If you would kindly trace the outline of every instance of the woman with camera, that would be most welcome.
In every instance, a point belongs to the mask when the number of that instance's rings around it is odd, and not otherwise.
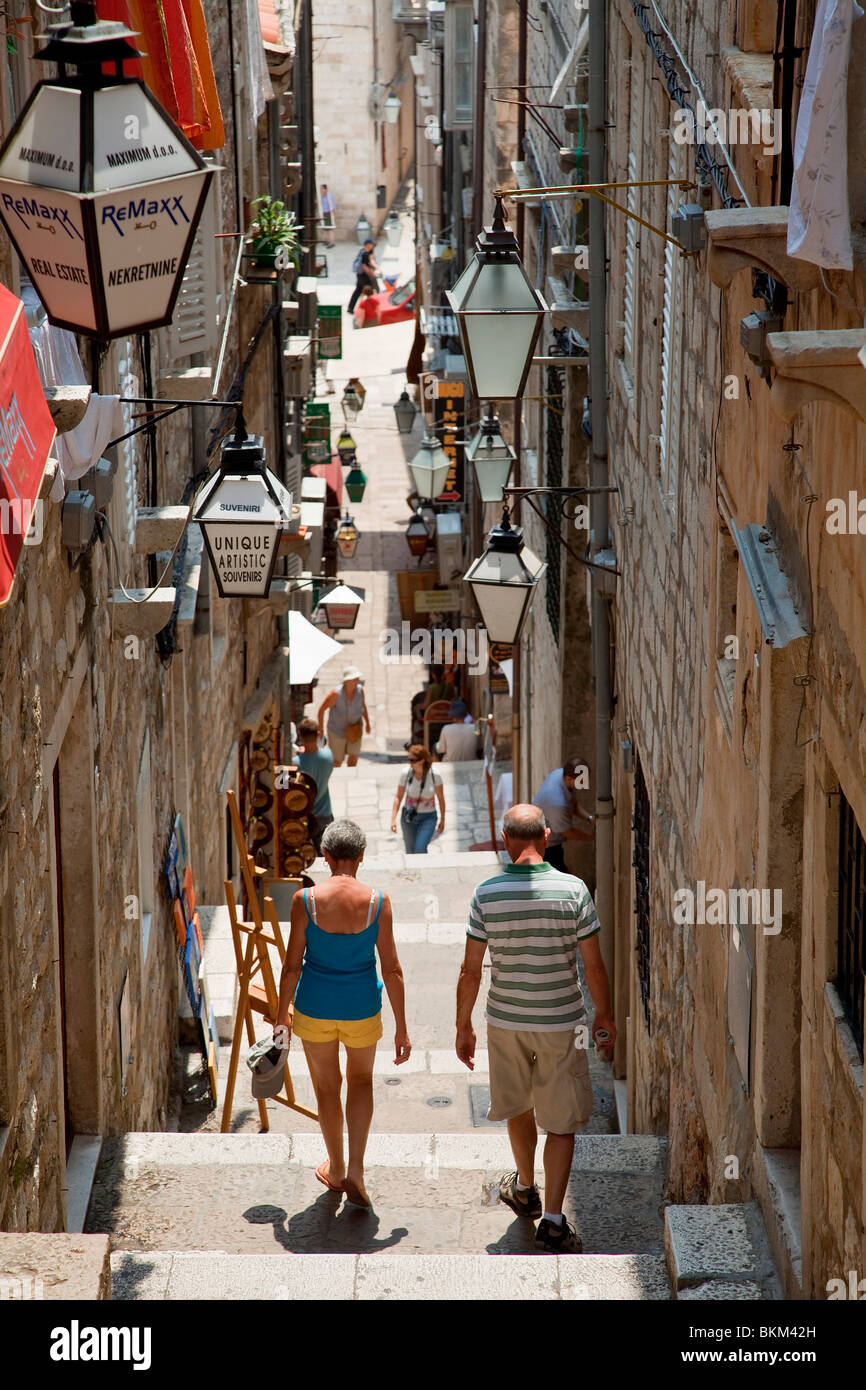
[[[408,750],[409,771],[400,777],[392,810],[391,833],[396,834],[398,812],[405,795],[406,802],[400,819],[406,853],[426,854],[433,835],[437,828],[436,801],[439,805],[438,833],[443,833],[445,824],[445,799],[441,776],[433,766],[431,753],[422,744],[412,744]]]

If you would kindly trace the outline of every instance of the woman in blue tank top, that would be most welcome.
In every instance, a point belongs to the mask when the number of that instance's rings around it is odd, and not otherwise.
[[[321,847],[332,877],[318,887],[296,894],[292,903],[290,934],[281,980],[276,1027],[302,1039],[316,1095],[319,1121],[328,1155],[315,1174],[328,1189],[344,1192],[354,1205],[371,1206],[364,1184],[364,1154],[373,1112],[373,1070],[377,1042],[382,1035],[381,1006],[382,985],[377,976],[375,954],[378,949],[383,978],[395,1018],[395,1066],[407,1060],[412,1048],[406,1031],[403,978],[394,940],[391,906],[388,896],[357,881],[357,872],[367,844],[362,830],[353,821],[336,820],[326,828]],[[344,1159],[343,1137],[344,1117],[341,1096],[340,1041],[346,1048],[348,1162]]]

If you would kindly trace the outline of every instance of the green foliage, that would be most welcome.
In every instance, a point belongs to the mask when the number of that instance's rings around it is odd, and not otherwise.
[[[300,237],[300,231],[293,212],[289,211],[281,200],[271,198],[268,194],[255,199],[253,206],[257,208],[256,217],[250,227],[250,234],[257,257],[272,259],[282,250],[282,258],[286,264],[291,264],[298,270],[302,248]]]

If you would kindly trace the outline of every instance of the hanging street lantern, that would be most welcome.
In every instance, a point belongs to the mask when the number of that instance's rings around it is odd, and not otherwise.
[[[389,95],[384,104],[384,113],[385,121],[390,124],[394,124],[398,121],[402,104],[401,99],[392,91]]]
[[[359,539],[359,535],[353,519],[347,512],[341,519],[336,534],[336,545],[342,557],[350,559],[355,556]]]
[[[366,601],[361,595],[347,585],[339,584],[327,594],[320,598],[318,608],[325,613],[327,625],[333,630],[354,630],[360,606]]]
[[[372,228],[370,223],[363,212],[356,223],[355,231],[358,244],[362,244],[371,236]]]
[[[399,432],[404,435],[412,432],[415,418],[418,412],[417,406],[409,397],[408,391],[404,389],[393,407]]]
[[[416,492],[420,498],[433,500],[439,497],[445,487],[451,463],[450,458],[434,436],[426,434],[419,449],[409,464]]]
[[[360,503],[363,499],[367,484],[367,478],[356,462],[345,477],[344,484],[347,495],[352,503]]]
[[[399,216],[395,211],[391,211],[384,220],[383,228],[389,245],[393,247],[399,246],[402,236],[402,224]]]
[[[363,407],[363,401],[354,384],[351,380],[345,388],[341,401],[343,413],[347,422],[355,421]]]
[[[58,65],[60,76],[38,82],[0,150],[0,218],[39,295],[51,323],[102,341],[169,324],[213,172],[142,81],[123,76],[123,62],[141,56],[128,40],[136,36],[122,22],[96,21],[94,4],[72,5],[75,20],[49,26],[49,42],[34,57]],[[103,64],[114,64],[114,74],[103,73]]]
[[[408,524],[405,535],[408,547],[413,557],[420,559],[426,554],[431,538],[429,528],[419,508],[413,515]]]
[[[548,567],[523,544],[523,530],[511,526],[506,507],[500,524],[492,528],[488,536],[488,545],[481,557],[475,560],[463,578],[470,585],[490,642],[515,643],[518,639],[538,584]]]
[[[496,209],[492,226],[485,228],[477,239],[475,254],[446,297],[457,321],[461,342],[473,393],[480,399],[512,399],[522,396],[547,304],[527,276],[521,261],[516,237],[505,222],[501,196],[496,194]]]
[[[262,435],[248,435],[241,416],[235,434],[224,441],[221,448],[219,468],[198,493],[191,519],[199,524],[221,597],[253,597],[268,595],[282,532],[290,527],[292,515],[292,495],[266,466]]]
[[[466,458],[474,467],[476,481],[482,502],[503,502],[503,489],[507,483],[512,464],[516,457],[515,451],[503,438],[498,417],[489,410],[475,435],[466,447]]]
[[[357,447],[355,439],[348,430],[344,428],[338,437],[336,448],[342,464],[354,464]]]

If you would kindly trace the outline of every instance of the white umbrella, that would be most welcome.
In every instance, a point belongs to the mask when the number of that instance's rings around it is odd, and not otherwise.
[[[290,610],[288,614],[289,636],[289,662],[290,684],[297,685],[310,684],[323,664],[344,649],[340,644],[310,622],[298,611]]]

